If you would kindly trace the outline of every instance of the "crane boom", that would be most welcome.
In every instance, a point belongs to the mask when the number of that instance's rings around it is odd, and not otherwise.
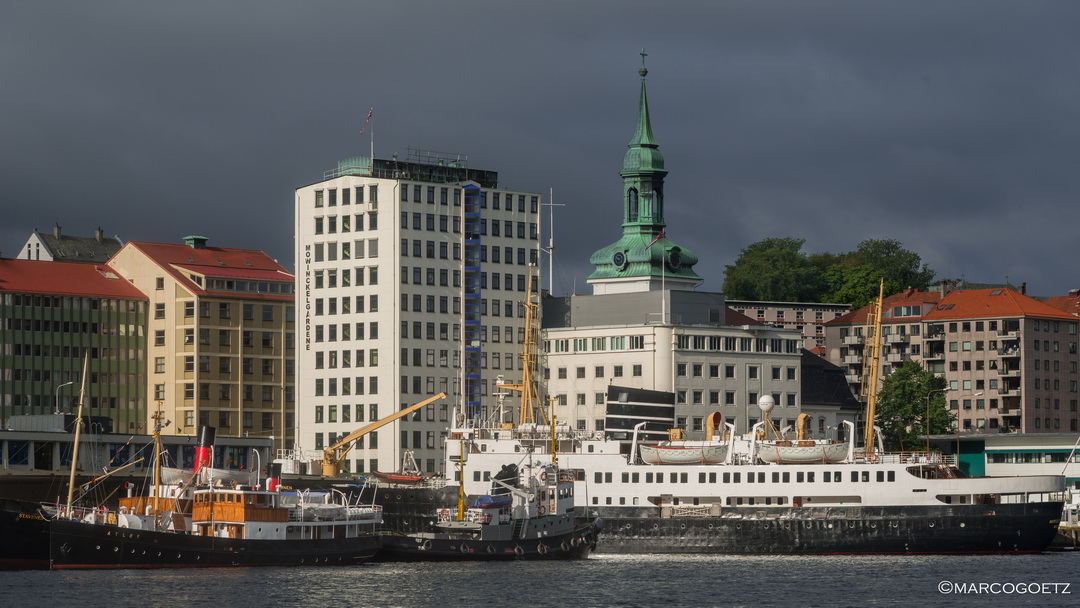
[[[435,396],[398,411],[391,415],[380,419],[362,427],[345,436],[324,450],[322,465],[322,475],[331,477],[339,474],[341,470],[341,465],[350,449],[353,441],[383,426],[399,419],[433,402],[446,397],[446,393],[440,393]]]

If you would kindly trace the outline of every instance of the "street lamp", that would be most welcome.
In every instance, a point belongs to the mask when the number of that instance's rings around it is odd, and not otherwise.
[[[952,388],[947,387],[940,389],[934,389],[928,392],[926,399],[926,415],[924,423],[926,438],[926,451],[929,458],[930,451],[930,429],[929,425],[930,415],[930,408],[931,398],[934,393],[942,393],[949,392]]]
[[[74,381],[59,385],[56,389],[55,393],[54,406],[54,415],[60,414],[59,401],[59,393],[60,389],[66,386],[74,384]]]

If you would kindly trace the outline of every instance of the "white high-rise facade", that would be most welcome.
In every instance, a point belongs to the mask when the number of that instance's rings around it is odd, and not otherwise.
[[[411,450],[424,472],[441,472],[443,439],[453,407],[463,405],[463,394],[473,385],[471,398],[482,397],[486,416],[497,376],[519,382],[526,279],[538,262],[540,195],[499,188],[497,172],[465,168],[461,163],[428,156],[408,161],[356,158],[343,161],[320,182],[297,189],[295,197],[297,302],[296,398],[297,446],[304,450],[321,450],[360,427],[443,391],[449,397],[358,439],[348,457],[347,468],[353,472],[397,469],[404,450]],[[475,360],[479,374],[463,375],[463,362]],[[465,338],[477,336],[466,350]]]

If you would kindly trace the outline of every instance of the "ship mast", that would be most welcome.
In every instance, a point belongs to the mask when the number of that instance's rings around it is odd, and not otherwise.
[[[866,401],[864,445],[864,453],[869,454],[874,453],[875,424],[877,388],[879,377],[881,353],[881,318],[884,293],[884,283],[882,278],[879,287],[879,298],[871,305],[867,320],[867,341],[864,349],[861,394]]]
[[[71,467],[69,479],[69,486],[65,512],[70,516],[72,507],[74,486],[76,471],[78,464],[78,459],[81,425],[82,427],[82,417],[88,374],[89,351],[87,348],[84,358],[84,363],[81,381],[74,439]]]
[[[521,355],[522,381],[517,384],[502,384],[502,388],[521,393],[521,401],[518,419],[518,424],[533,423],[542,420],[543,415],[540,410],[538,390],[536,382],[536,368],[537,364],[536,349],[539,331],[539,296],[533,291],[533,266],[530,266],[526,281],[525,314],[525,334],[523,348]]]

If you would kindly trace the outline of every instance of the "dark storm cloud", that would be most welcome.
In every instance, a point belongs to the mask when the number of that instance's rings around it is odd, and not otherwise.
[[[291,268],[293,189],[320,179],[340,158],[368,152],[370,141],[357,133],[369,106],[376,108],[372,128],[377,156],[406,155],[408,147],[467,154],[470,166],[498,170],[503,186],[553,194],[556,202],[556,292],[585,291],[589,253],[619,237],[621,158],[633,130],[641,47],[646,48],[654,132],[668,161],[668,236],[698,253],[705,290],[720,290],[724,269],[746,245],[771,235],[805,238],[807,251],[848,251],[865,238],[898,238],[943,276],[1029,284],[1031,293],[1053,296],[1075,286],[1069,252],[1076,248],[1078,115],[1079,8],[1068,2],[562,2],[269,2],[222,3],[48,2],[10,6],[0,27],[0,197],[5,213],[0,228],[0,249],[10,256],[34,228],[48,230],[56,221],[70,234],[89,234],[98,226],[127,240],[176,241],[188,233],[203,234],[220,246],[262,248]]]

